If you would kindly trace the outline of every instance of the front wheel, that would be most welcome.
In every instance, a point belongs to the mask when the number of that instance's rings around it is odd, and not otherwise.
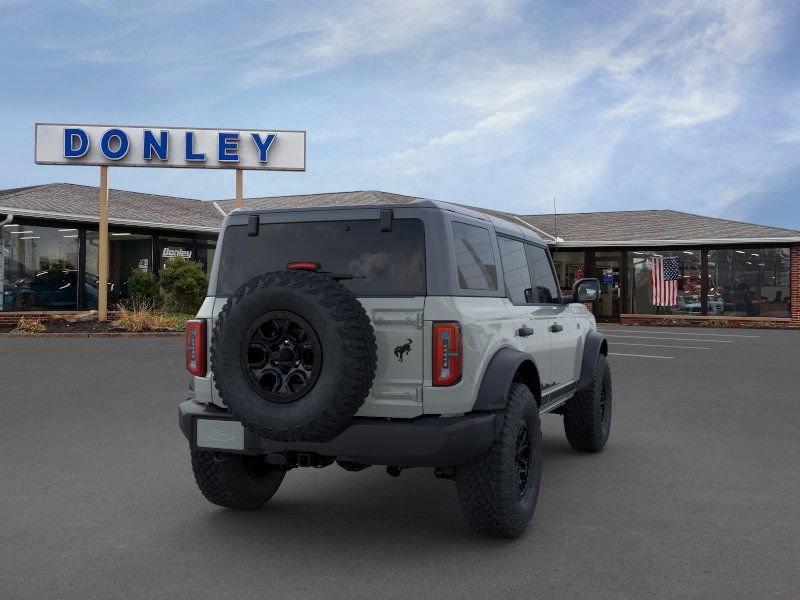
[[[599,354],[596,360],[591,385],[586,389],[579,392],[564,405],[564,427],[567,438],[572,447],[578,450],[589,452],[598,452],[605,446],[610,434],[612,410],[612,397],[611,374],[607,359],[604,355]]]
[[[534,397],[529,388],[521,383],[512,383],[503,417],[503,426],[498,436],[485,452],[456,469],[456,480],[459,502],[463,516],[470,527],[486,535],[511,539],[521,534],[533,516],[538,497],[541,473],[541,435],[538,408]]]
[[[220,452],[200,451],[193,451],[191,456],[193,473],[197,484],[204,497],[214,504],[227,508],[243,510],[259,509],[274,495],[283,480],[285,472],[265,463],[263,457]]]

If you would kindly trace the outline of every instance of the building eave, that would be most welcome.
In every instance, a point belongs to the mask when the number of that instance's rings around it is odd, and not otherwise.
[[[548,244],[555,248],[612,247],[658,247],[683,246],[730,245],[775,244],[787,244],[800,243],[800,236],[792,237],[768,237],[746,238],[724,238],[660,240],[565,240],[556,242],[551,240]]]
[[[220,227],[211,227],[198,225],[167,223],[109,217],[109,224],[136,227],[143,227],[157,229],[196,232],[219,233]],[[98,216],[23,209],[0,206],[0,213],[7,213],[16,216],[71,221],[96,223],[100,220]]]

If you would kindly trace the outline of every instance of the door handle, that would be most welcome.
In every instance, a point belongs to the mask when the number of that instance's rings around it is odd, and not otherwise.
[[[551,332],[560,332],[564,329],[562,325],[558,323],[553,323],[549,328]]]
[[[521,337],[526,337],[531,335],[535,332],[532,328],[525,326],[523,326],[518,329],[517,334]]]

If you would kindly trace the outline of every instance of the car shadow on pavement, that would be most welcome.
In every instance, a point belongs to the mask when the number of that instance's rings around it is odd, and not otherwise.
[[[399,544],[407,543],[410,548],[420,544],[431,550],[438,546],[444,549],[455,543],[488,544],[509,543],[484,537],[470,530],[463,521],[459,509],[455,484],[451,481],[435,479],[431,469],[408,469],[398,478],[389,477],[382,467],[372,467],[361,472],[349,473],[334,466],[321,470],[290,470],[279,492],[263,509],[255,511],[233,511],[208,505],[196,513],[196,527],[192,529],[204,536],[210,535],[220,542],[252,545],[255,552],[261,546],[274,550],[275,544],[298,549],[309,540],[337,545],[370,543],[394,548]],[[546,481],[547,471],[560,469],[559,462],[580,459],[580,454],[571,449],[564,439],[545,436],[543,441],[544,475]],[[543,487],[542,494],[559,495],[558,489]],[[535,517],[529,531],[537,529]]]

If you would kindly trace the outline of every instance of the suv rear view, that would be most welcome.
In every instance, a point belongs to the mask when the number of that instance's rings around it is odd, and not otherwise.
[[[523,530],[535,508],[540,470],[539,412],[563,412],[588,398],[599,407],[602,387],[605,412],[595,411],[606,426],[584,449],[601,449],[610,425],[610,376],[602,363],[599,383],[592,388],[596,361],[603,359],[604,343],[594,331],[594,320],[583,306],[562,302],[555,282],[539,280],[553,272],[546,246],[528,228],[453,205],[417,200],[403,204],[233,212],[225,221],[205,303],[187,327],[187,367],[193,375],[193,397],[181,404],[181,427],[191,444],[194,473],[202,493],[214,503],[231,508],[259,508],[276,492],[286,472],[296,467],[337,464],[351,471],[384,464],[393,476],[410,467],[433,467],[437,477],[455,479],[464,516],[478,530],[492,535],[515,536]],[[507,489],[491,491],[498,471],[508,471]],[[587,380],[580,354],[588,350],[592,358]],[[553,356],[568,360],[575,367],[555,369]],[[562,338],[554,339],[558,323],[568,324]]]

